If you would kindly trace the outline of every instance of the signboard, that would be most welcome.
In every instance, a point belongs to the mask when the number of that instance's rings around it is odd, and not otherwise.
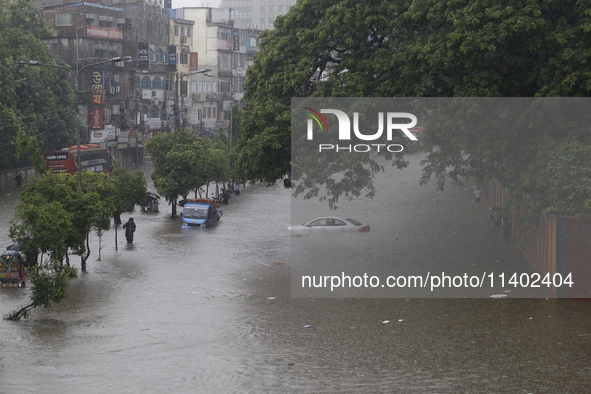
[[[102,105],[104,102],[104,71],[93,71],[91,74],[91,105]]]
[[[138,42],[138,69],[143,70],[148,70],[149,68],[149,43],[147,42]]]
[[[150,130],[160,130],[162,125],[162,122],[160,118],[147,118],[147,119],[144,123],[149,129]]]
[[[171,44],[168,48],[168,53],[169,71],[176,71],[177,69],[177,57],[176,46]]]
[[[232,41],[229,40],[219,39],[216,41],[218,42],[217,49],[224,50],[232,50]]]
[[[101,27],[87,26],[86,29],[86,36],[91,37],[95,37],[111,39],[119,39],[119,40],[123,39],[123,32],[122,30],[106,28]]]
[[[235,51],[239,51],[240,49],[240,43],[239,30],[237,29],[236,28],[233,32],[233,50]]]
[[[92,116],[91,123],[91,128],[96,129],[102,129],[103,122],[102,115],[102,109],[98,108],[100,109],[92,109],[92,113],[91,118]]]
[[[91,132],[91,143],[102,143],[106,141],[106,139],[107,133],[103,130],[99,130]]]
[[[127,143],[128,141],[128,131],[119,131],[119,132],[117,140],[120,143]]]
[[[196,52],[190,52],[189,55],[189,67],[190,71],[197,71],[199,70],[198,65],[198,53]]]

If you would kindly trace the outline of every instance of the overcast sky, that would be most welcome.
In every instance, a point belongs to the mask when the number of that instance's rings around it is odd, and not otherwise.
[[[222,0],[172,0],[172,8],[197,7],[201,7],[205,6],[210,7],[219,7]]]

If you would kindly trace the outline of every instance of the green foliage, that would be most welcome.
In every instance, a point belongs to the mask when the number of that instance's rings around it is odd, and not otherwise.
[[[141,173],[131,174],[118,167],[112,180],[106,173],[94,173],[83,171],[82,176],[82,188],[78,186],[77,175],[63,174],[46,174],[39,178],[33,179],[24,186],[21,195],[21,202],[16,208],[16,212],[9,230],[11,239],[25,250],[38,251],[48,259],[28,269],[29,280],[32,284],[31,304],[4,317],[8,319],[19,319],[27,316],[30,309],[40,306],[47,307],[62,300],[67,288],[66,278],[76,276],[76,271],[68,265],[67,256],[69,252],[87,258],[91,251],[87,249],[88,234],[93,231],[101,234],[110,228],[110,218],[119,209],[132,209],[134,201],[143,202],[146,196],[145,181]]]
[[[276,19],[275,30],[260,35],[260,49],[247,73],[245,99],[247,103],[241,114],[236,168],[239,179],[273,183],[291,168],[291,146],[290,99],[294,97],[503,97],[588,96],[591,92],[591,74],[588,65],[591,61],[591,12],[587,1],[485,0],[435,1],[301,0],[286,15]],[[477,131],[435,130],[426,135],[431,151],[425,164],[423,183],[434,178],[442,189],[447,179],[453,182],[478,175],[472,170],[486,161],[487,165],[480,177],[497,176],[518,196],[524,191],[531,195],[530,208],[575,214],[587,213],[588,199],[568,186],[557,186],[542,179],[549,171],[543,158],[572,136],[527,130],[499,130],[496,134],[486,135]],[[316,162],[297,170],[310,176],[296,187],[296,192],[335,203],[340,193],[361,193],[362,188],[372,192],[373,169],[370,161],[361,166],[354,166],[342,155],[343,161],[318,170]],[[313,188],[326,182],[326,176],[346,169],[350,175],[321,191]],[[568,189],[569,207],[560,205],[560,187]],[[581,137],[576,140],[585,147],[589,145],[589,138]],[[567,158],[559,159],[551,155],[553,162],[565,162]]]
[[[68,174],[46,174],[39,178],[33,179],[25,185],[21,194],[21,203],[16,208],[15,218],[11,222],[10,237],[26,249],[41,251],[48,254],[54,261],[63,261],[70,249],[76,255],[81,255],[87,252],[85,243],[88,235],[91,231],[104,231],[110,228],[110,218],[115,209],[114,198],[114,183],[105,173],[92,173],[84,171],[83,176],[82,190],[78,189],[77,176]]]
[[[68,80],[68,71],[56,68],[20,65],[18,61],[34,59],[43,63],[56,64],[56,60],[41,39],[52,35],[51,30],[39,16],[31,2],[27,0],[0,0],[0,45],[3,49],[0,54],[0,171],[29,164],[32,156],[34,166],[38,165],[37,149],[43,151],[61,148],[72,141],[75,129],[73,95]],[[30,137],[35,137],[38,141],[38,148],[33,149],[27,144],[29,149],[21,150],[21,155],[17,155],[17,138],[19,134]],[[26,140],[19,136],[19,144]]]
[[[178,129],[172,134],[159,134],[151,138],[147,143],[145,147],[155,161],[155,168],[151,176],[158,193],[174,205],[179,196],[186,197],[190,192],[198,189],[203,185],[211,181],[216,181],[227,177],[229,173],[229,160],[228,149],[225,143],[220,141],[212,141],[198,136],[185,129]],[[176,212],[173,208],[173,217]]]
[[[113,173],[114,189],[113,193],[115,206],[116,206],[115,213],[120,214],[124,212],[130,212],[134,210],[135,205],[139,205],[145,202],[146,198],[146,181],[144,175],[141,171],[138,171],[131,173],[124,168],[117,164]]]
[[[72,268],[51,259],[47,262],[42,262],[34,266],[27,268],[27,273],[30,283],[32,283],[30,295],[31,303],[23,307],[19,310],[12,311],[4,316],[4,320],[18,320],[22,318],[27,318],[30,312],[33,308],[40,307],[48,308],[55,303],[59,303],[65,296],[68,285],[67,279],[72,276]]]
[[[591,217],[591,144],[584,145],[574,141],[562,142],[555,150],[545,153],[541,159],[547,164],[538,180],[538,188],[547,191],[542,196],[543,200],[539,204],[544,208],[544,213],[571,216]]]

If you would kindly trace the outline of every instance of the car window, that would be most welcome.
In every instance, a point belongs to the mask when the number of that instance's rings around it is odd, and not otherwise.
[[[312,221],[310,224],[311,227],[321,226],[325,226],[327,225],[326,223],[327,219],[317,219],[319,220]]]
[[[346,223],[344,221],[337,219],[335,219],[334,224],[336,226],[346,226]]]
[[[363,224],[353,219],[349,218],[348,218],[346,219],[345,220],[351,223],[356,226],[360,226]]]

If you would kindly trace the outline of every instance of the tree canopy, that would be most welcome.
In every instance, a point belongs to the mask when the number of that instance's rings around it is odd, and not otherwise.
[[[21,203],[16,207],[9,231],[11,239],[20,245],[22,250],[42,254],[38,264],[27,268],[27,273],[32,284],[31,303],[20,310],[12,313],[6,318],[13,319],[25,317],[30,309],[40,306],[47,307],[62,300],[65,295],[67,286],[67,277],[76,273],[69,264],[68,253],[82,256],[82,270],[85,270],[85,265],[90,253],[88,238],[91,231],[101,234],[110,228],[110,220],[114,213],[133,210],[135,203],[145,202],[146,193],[144,175],[139,172],[132,174],[121,168],[117,168],[114,179],[107,174],[82,171],[82,188],[79,187],[77,175],[48,173],[25,184],[20,195]]]
[[[512,97],[587,96],[591,93],[590,42],[591,12],[587,1],[479,0],[431,1],[301,0],[284,16],[276,18],[275,30],[264,32],[260,37],[260,49],[252,66],[248,68],[245,89],[246,105],[242,112],[237,168],[243,179],[273,183],[290,169],[290,102],[292,97]],[[535,205],[538,212],[552,206],[552,212],[566,214],[591,214],[587,207],[591,196],[587,190],[567,195],[578,201],[565,210],[548,201],[559,201],[559,190],[573,190],[568,178],[556,178],[557,184],[547,183],[542,177],[548,174],[546,161],[550,156],[554,175],[569,165],[568,151],[576,148],[570,144],[562,145],[573,135],[558,135],[548,130],[531,131],[513,129],[491,136],[477,135],[467,136],[447,130],[430,130],[424,134],[430,152],[426,161],[423,182],[435,177],[443,188],[446,179],[457,181],[463,176],[471,176],[472,163],[509,158],[501,166],[484,168],[482,176],[500,176],[517,194],[526,191],[543,195]],[[591,132],[577,132],[576,142],[585,148],[590,144]],[[367,163],[364,170],[355,174],[368,180],[362,187],[371,187],[372,172],[367,171],[372,163]],[[591,168],[583,166],[578,169],[589,177]],[[573,152],[579,157],[588,151],[582,148]]]
[[[172,134],[166,134],[160,133],[153,137],[147,142],[145,147],[155,162],[155,167],[151,176],[157,190],[173,207],[172,216],[176,217],[176,203],[179,196],[186,197],[191,191],[197,192],[200,187],[211,182],[216,182],[227,178],[230,172],[228,147],[222,142],[206,139],[196,135],[187,129],[179,128]]]
[[[0,53],[0,147],[0,171],[29,164],[29,155],[17,155],[17,135],[35,137],[39,148],[43,151],[60,148],[69,144],[73,139],[75,128],[75,110],[72,90],[68,82],[68,71],[51,67],[32,67],[19,64],[19,61],[32,59],[46,64],[60,64],[40,38],[52,35],[50,27],[40,18],[30,0],[0,0],[1,11],[0,16],[0,45],[3,49]],[[30,152],[35,150],[29,146],[26,150]]]

